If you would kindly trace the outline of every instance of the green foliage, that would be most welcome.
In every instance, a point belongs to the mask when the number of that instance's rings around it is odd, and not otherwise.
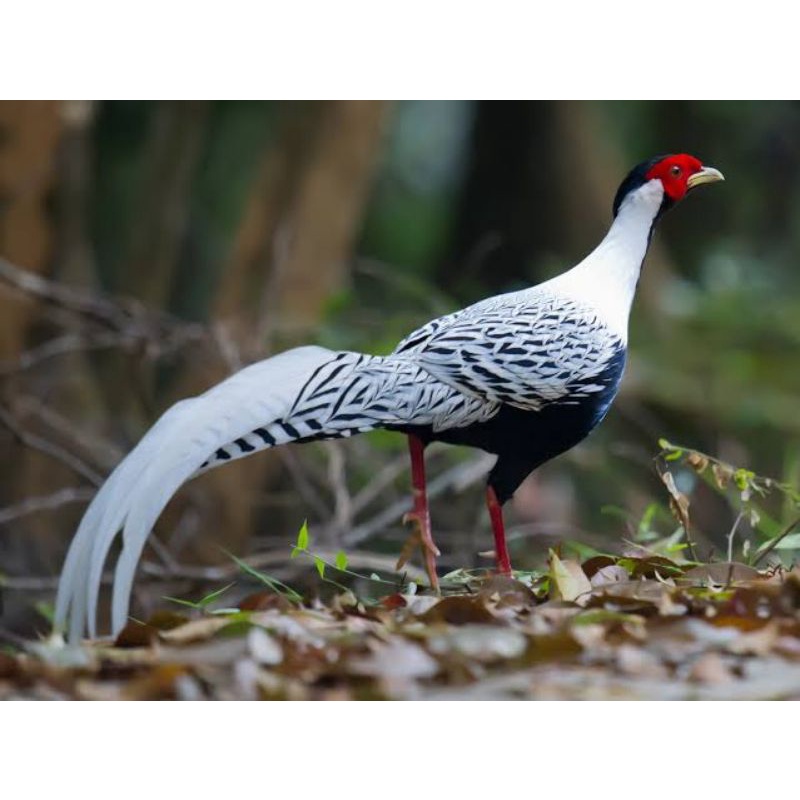
[[[55,606],[53,603],[44,601],[38,601],[33,604],[35,609],[51,626],[54,624],[55,610]]]
[[[303,600],[303,596],[294,589],[281,581],[254,568],[241,559],[238,558],[232,554],[229,554],[230,558],[236,563],[243,572],[266,586],[272,591],[284,597],[292,603],[301,603]]]
[[[760,475],[749,469],[736,466],[695,449],[676,445],[662,438],[659,442],[661,449],[658,457],[664,462],[678,464],[688,469],[721,497],[725,498],[736,512],[735,521],[727,536],[728,546],[728,560],[732,560],[734,551],[734,538],[742,521],[747,521],[756,538],[755,549],[747,539],[742,546],[742,557],[755,566],[774,550],[791,552],[800,547],[800,535],[791,535],[800,524],[800,492],[790,484]],[[662,477],[670,492],[672,508],[685,530],[689,525],[689,497],[677,489],[670,471],[663,470]],[[782,523],[771,514],[767,503],[776,496],[784,502],[779,507],[790,512],[790,521]]]
[[[206,611],[210,605],[222,596],[226,592],[236,584],[230,583],[219,589],[213,591],[207,594],[197,601],[192,601],[185,599],[165,596],[164,599],[174,603],[200,611]]]
[[[368,576],[348,568],[348,558],[345,552],[340,550],[335,553],[333,564],[309,549],[310,539],[307,522],[305,520],[298,533],[296,541],[290,553],[290,558],[304,555],[310,558],[317,572],[320,579],[341,589],[347,588],[325,574],[328,568],[348,577],[377,584],[388,586],[397,591],[401,590],[405,581],[401,575],[397,580],[387,580],[374,573]]]

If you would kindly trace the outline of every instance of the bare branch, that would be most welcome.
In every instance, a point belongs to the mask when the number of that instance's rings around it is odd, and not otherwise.
[[[353,515],[352,500],[348,489],[346,477],[346,465],[345,454],[340,442],[331,441],[327,443],[324,449],[328,459],[328,478],[333,493],[334,501],[333,517],[331,521],[331,527],[336,531],[341,532],[352,526]]]
[[[321,519],[330,519],[331,512],[320,496],[319,492],[311,483],[309,475],[297,453],[289,448],[281,447],[275,450],[290,474],[294,483],[304,502],[313,508],[316,515]]]
[[[123,346],[131,341],[128,335],[108,332],[100,333],[89,335],[78,333],[70,333],[55,337],[42,344],[22,353],[15,359],[8,359],[0,363],[0,375],[10,375],[30,369],[50,359],[69,353],[103,349],[118,346]]]
[[[66,310],[80,318],[122,335],[121,342],[127,345],[140,341],[145,343],[149,352],[160,354],[178,349],[188,343],[209,338],[209,332],[204,326],[183,321],[164,313],[151,310],[132,299],[114,300],[101,294],[60,284],[18,267],[0,257],[0,280],[9,286],[52,307]]]
[[[96,492],[92,489],[78,488],[71,487],[62,489],[51,494],[31,497],[15,505],[0,509],[0,524],[4,524],[19,518],[42,511],[56,509],[66,505],[89,502]]]
[[[141,564],[142,575],[152,583],[179,579],[211,583],[228,582],[239,577],[246,578],[237,564],[207,567],[176,564],[173,568],[145,561]],[[301,560],[290,560],[289,549],[260,553],[241,560],[256,570],[279,567],[284,571],[295,571],[308,568],[308,563]],[[0,587],[16,591],[51,591],[58,586],[58,576],[5,576],[0,576]],[[367,552],[356,551],[348,554],[348,567],[396,575],[395,558]],[[402,571],[408,580],[423,582],[427,579],[424,571],[407,564]],[[329,549],[315,549],[314,554],[326,561],[333,562],[337,552]],[[103,585],[111,585],[115,576],[110,570],[101,577]]]
[[[103,483],[104,477],[91,468],[76,456],[57,445],[20,428],[15,419],[8,411],[0,406],[0,420],[20,443],[38,451],[62,463],[98,487]]]
[[[401,474],[409,468],[408,455],[403,453],[384,466],[367,485],[352,498],[352,514],[357,514],[372,502]],[[435,452],[436,442],[427,451],[429,455]]]
[[[428,498],[432,499],[452,488],[459,492],[483,479],[496,458],[484,453],[464,463],[459,464],[439,475],[428,483]],[[410,498],[405,498],[392,504],[366,522],[354,528],[343,536],[343,543],[347,545],[357,544],[400,519],[404,513],[410,510]]]
[[[109,471],[124,457],[125,451],[121,448],[107,439],[99,436],[95,433],[89,434],[85,431],[76,428],[75,422],[56,412],[50,405],[46,405],[36,398],[31,396],[22,396],[15,401],[15,408],[31,414],[48,426],[51,430],[74,446],[78,451],[87,450],[91,453],[94,462]]]

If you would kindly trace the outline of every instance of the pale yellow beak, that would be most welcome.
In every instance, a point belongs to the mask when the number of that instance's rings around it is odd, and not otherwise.
[[[687,188],[691,189],[700,185],[722,181],[724,181],[724,175],[718,170],[711,167],[703,167],[700,171],[691,175],[687,181]]]

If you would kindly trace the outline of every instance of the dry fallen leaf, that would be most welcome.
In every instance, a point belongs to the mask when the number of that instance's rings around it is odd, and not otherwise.
[[[568,602],[586,602],[592,590],[592,585],[577,562],[568,559],[562,560],[551,550],[550,557],[550,573],[554,588],[554,597]]]
[[[636,546],[622,557],[596,556],[583,565],[552,553],[549,574],[524,576],[538,588],[536,596],[526,584],[509,576],[469,577],[463,592],[442,597],[423,593],[393,594],[381,601],[361,598],[351,590],[313,599],[307,606],[276,601],[273,595],[256,595],[231,614],[193,612],[189,622],[170,612],[127,627],[116,643],[100,641],[67,647],[59,636],[28,644],[25,654],[0,654],[0,698],[53,699],[346,699],[468,697],[676,698],[681,697],[800,697],[800,571],[770,570],[762,573],[744,565],[719,563],[688,568]]]

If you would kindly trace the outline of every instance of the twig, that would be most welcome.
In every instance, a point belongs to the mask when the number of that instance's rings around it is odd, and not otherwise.
[[[150,582],[162,582],[166,580],[187,580],[212,583],[229,581],[243,575],[241,569],[235,564],[210,567],[196,567],[178,564],[169,568],[150,562],[143,562],[140,570]],[[0,587],[16,591],[50,591],[56,588],[59,580],[57,576],[16,576],[2,575],[0,579]],[[348,554],[348,565],[359,569],[396,574],[396,558],[365,552],[356,551]],[[291,561],[288,550],[261,553],[241,560],[254,569],[261,569],[279,566],[290,568],[295,572],[297,568],[306,566],[303,562]],[[406,564],[403,571],[407,579],[422,583],[427,580],[423,570]],[[315,550],[315,554],[327,561],[335,561],[336,555],[335,550]],[[103,574],[101,581],[103,585],[110,585],[114,579],[114,573],[110,571]]]
[[[121,461],[125,454],[124,450],[106,439],[95,434],[89,435],[84,431],[77,428],[74,421],[67,418],[55,411],[52,406],[46,405],[36,398],[31,396],[22,396],[16,399],[15,407],[22,411],[32,414],[47,425],[53,432],[67,440],[78,449],[84,449],[89,450],[95,463],[109,471]]]
[[[772,541],[757,557],[751,566],[755,567],[770,553],[776,548],[778,544],[792,532],[800,523],[800,517],[797,517],[774,539]]]
[[[0,524],[4,524],[24,516],[46,510],[52,510],[70,504],[87,502],[91,500],[95,493],[94,489],[66,488],[47,495],[30,497],[15,505],[0,509]]]
[[[351,506],[352,513],[356,515],[365,508],[374,500],[401,474],[408,469],[408,456],[404,453],[386,464],[369,483],[353,496]]]
[[[0,258],[0,281],[50,306],[64,310],[119,334],[123,334],[122,342],[144,341],[150,353],[168,353],[190,342],[209,338],[209,331],[202,325],[185,322],[162,312],[153,312],[133,299],[113,300],[94,292],[63,285],[16,266],[5,259]]]
[[[460,491],[482,479],[494,461],[494,457],[486,454],[482,454],[465,463],[457,465],[441,474],[428,483],[428,499],[435,498],[451,488]],[[409,496],[394,503],[389,506],[366,522],[356,527],[343,537],[343,544],[348,545],[356,544],[400,519],[404,513],[410,509],[411,501]]]
[[[321,499],[319,493],[312,485],[302,463],[295,452],[283,447],[276,450],[276,451],[289,472],[304,502],[311,506],[319,519],[330,519],[331,511]]]
[[[736,531],[744,515],[744,511],[740,510],[735,519],[731,529],[727,537],[728,547],[728,561],[733,562],[733,542]]]
[[[40,437],[23,430],[18,426],[14,417],[0,406],[0,420],[20,443],[38,451],[60,462],[85,478],[98,487],[103,483],[104,478],[92,469],[76,456],[60,447]]]
[[[238,371],[244,366],[240,349],[234,339],[231,335],[229,329],[223,323],[216,323],[211,330],[211,335],[223,361],[227,366],[231,373]]]
[[[116,346],[124,346],[135,341],[127,333],[105,332],[95,332],[91,336],[81,333],[70,333],[55,337],[42,344],[22,353],[15,359],[8,359],[0,363],[0,375],[5,376],[25,371],[55,357],[71,353],[112,348]]]
[[[340,442],[331,441],[326,443],[324,450],[328,460],[328,477],[334,500],[332,527],[337,531],[343,531],[352,526],[353,514],[353,506],[346,479],[346,463],[344,451]]]
[[[0,279],[15,288],[46,303],[68,309],[77,314],[116,330],[127,327],[132,312],[124,310],[120,305],[87,291],[66,286],[46,279],[28,270],[22,269],[0,257]]]

